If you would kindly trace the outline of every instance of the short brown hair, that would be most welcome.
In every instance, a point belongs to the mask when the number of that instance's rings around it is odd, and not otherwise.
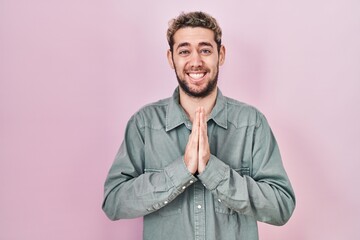
[[[222,31],[215,18],[206,13],[199,11],[196,12],[182,13],[176,18],[172,19],[169,23],[169,27],[167,31],[167,40],[169,44],[171,52],[173,50],[174,40],[173,38],[176,31],[182,28],[189,27],[200,27],[212,30],[214,33],[214,39],[217,44],[218,51],[220,50],[221,44]]]

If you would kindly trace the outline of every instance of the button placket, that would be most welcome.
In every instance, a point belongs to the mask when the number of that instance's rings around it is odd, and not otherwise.
[[[194,215],[195,213],[194,219],[195,239],[204,240],[205,240],[205,204],[205,189],[201,183],[197,182],[194,186]]]

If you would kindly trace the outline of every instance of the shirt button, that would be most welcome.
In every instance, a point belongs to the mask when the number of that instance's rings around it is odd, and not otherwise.
[[[221,199],[218,199],[218,202],[221,202]]]
[[[186,186],[183,186],[182,189],[185,190]]]
[[[164,204],[167,204],[168,202],[169,201],[164,201]]]
[[[200,209],[203,207],[200,205],[198,205],[197,208]]]
[[[190,180],[190,184],[191,184],[195,181],[192,180]]]

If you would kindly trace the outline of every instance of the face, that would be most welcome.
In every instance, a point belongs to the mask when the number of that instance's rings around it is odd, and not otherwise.
[[[203,98],[207,96],[215,90],[217,83],[219,68],[224,62],[225,54],[225,49],[222,45],[218,53],[217,45],[214,39],[214,32],[208,29],[199,27],[192,28],[192,27],[178,29],[174,35],[174,41],[173,52],[168,51],[168,60],[171,66],[175,71],[181,90],[189,96],[199,98]]]

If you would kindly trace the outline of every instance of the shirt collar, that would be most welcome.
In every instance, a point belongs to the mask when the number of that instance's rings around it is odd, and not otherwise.
[[[225,129],[227,129],[228,118],[227,107],[227,102],[226,98],[222,95],[222,92],[218,88],[216,102],[214,108],[213,108],[211,113],[209,119],[211,119],[219,126]]]
[[[170,100],[169,104],[167,108],[166,117],[166,131],[169,131],[183,124],[189,124],[190,122],[184,110],[180,105],[179,100],[179,91],[177,86]],[[219,126],[227,130],[227,103],[226,99],[218,88],[216,102],[214,107],[210,115],[209,120],[211,119]]]

